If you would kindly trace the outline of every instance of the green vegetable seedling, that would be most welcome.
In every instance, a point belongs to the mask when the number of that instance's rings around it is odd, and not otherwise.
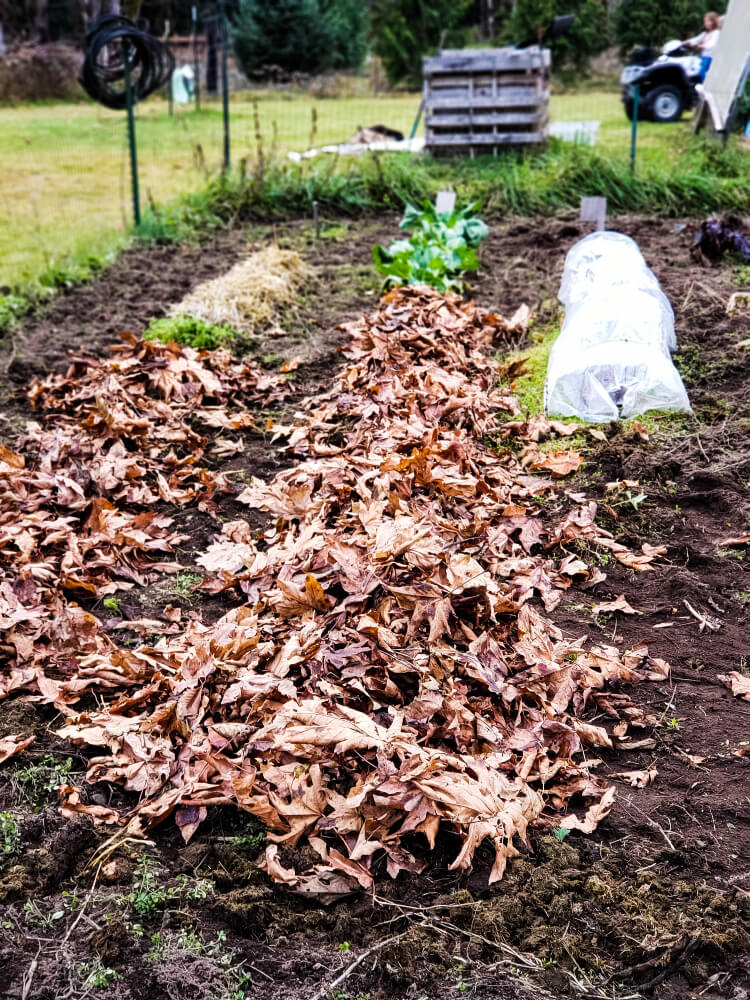
[[[373,249],[373,258],[378,271],[386,276],[386,286],[427,284],[439,291],[462,291],[466,286],[464,274],[479,269],[479,260],[475,249],[488,234],[488,226],[475,214],[480,204],[473,203],[460,210],[455,209],[450,212],[439,211],[429,200],[425,200],[421,209],[408,204],[400,227],[411,234],[410,238],[394,241],[388,249],[378,243]]]

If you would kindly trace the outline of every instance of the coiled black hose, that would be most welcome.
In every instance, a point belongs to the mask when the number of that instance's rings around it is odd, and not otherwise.
[[[126,80],[126,59],[129,60],[132,97],[134,103],[145,98],[166,84],[170,79],[175,66],[174,58],[168,46],[142,29],[127,17],[111,14],[98,18],[87,34],[85,57],[79,81],[91,98],[109,108],[121,110],[127,107]]]

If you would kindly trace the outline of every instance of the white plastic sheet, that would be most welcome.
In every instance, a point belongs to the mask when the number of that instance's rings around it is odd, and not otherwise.
[[[547,413],[599,422],[631,417],[652,409],[687,411],[691,409],[683,384],[669,354],[677,348],[673,311],[655,276],[647,266],[635,241],[617,232],[593,233],[574,246],[567,256],[559,297],[567,309],[563,328],[550,353],[545,394],[545,406]]]
[[[194,92],[194,73],[193,68],[189,65],[185,65],[174,69],[172,74],[171,83],[173,101],[177,104],[189,104],[193,98]]]

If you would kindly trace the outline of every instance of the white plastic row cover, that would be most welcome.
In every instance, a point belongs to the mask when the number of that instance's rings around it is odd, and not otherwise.
[[[547,413],[598,422],[634,416],[653,409],[689,411],[690,405],[681,379],[669,356],[677,348],[673,309],[634,241],[621,233],[597,232],[578,242],[567,255],[559,297],[566,309],[564,325],[550,352],[544,402]]]

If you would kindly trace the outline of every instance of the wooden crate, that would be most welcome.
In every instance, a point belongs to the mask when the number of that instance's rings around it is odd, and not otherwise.
[[[545,142],[549,117],[550,51],[535,46],[525,49],[444,50],[439,56],[424,58],[423,64],[426,137],[425,148],[433,154],[466,154],[488,153],[509,145],[530,145]]]

